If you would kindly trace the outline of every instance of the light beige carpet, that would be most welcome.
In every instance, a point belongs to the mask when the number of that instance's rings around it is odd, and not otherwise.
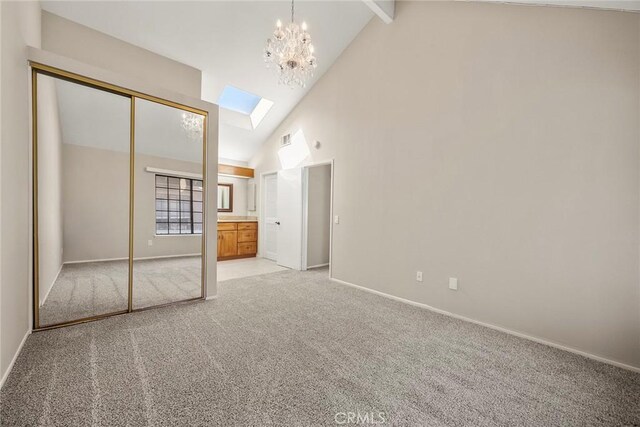
[[[123,315],[99,321],[30,335],[0,394],[0,419],[2,426],[315,426],[356,425],[354,415],[347,424],[348,414],[360,414],[360,425],[380,425],[407,426],[640,426],[640,375],[536,343],[331,282],[326,270],[303,272],[289,271],[220,282],[218,298]]]

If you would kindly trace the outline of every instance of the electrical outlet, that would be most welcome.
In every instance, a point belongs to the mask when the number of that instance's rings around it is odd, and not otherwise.
[[[151,240],[148,240],[148,246],[152,246],[153,244],[153,240],[149,239]]]
[[[339,224],[340,219],[339,216],[340,215],[335,215],[334,218],[334,222],[335,224]]]
[[[458,290],[458,279],[456,278],[449,278],[449,289],[454,290]]]
[[[416,281],[421,282],[423,281],[423,276],[421,271],[417,271],[416,274]]]

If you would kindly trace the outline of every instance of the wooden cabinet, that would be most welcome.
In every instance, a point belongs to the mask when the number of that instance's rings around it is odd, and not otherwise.
[[[257,222],[218,222],[218,260],[224,260],[240,258],[255,257],[257,253]]]
[[[238,242],[256,242],[257,240],[257,234],[255,230],[246,230],[244,231],[238,231]]]
[[[218,231],[218,257],[227,257],[237,255],[238,242],[237,241],[237,231]]]
[[[256,242],[246,242],[242,243],[238,243],[238,255],[248,255],[255,256],[257,251],[257,246]]]
[[[237,229],[237,223],[225,223],[219,222],[218,225],[218,231],[236,231]]]

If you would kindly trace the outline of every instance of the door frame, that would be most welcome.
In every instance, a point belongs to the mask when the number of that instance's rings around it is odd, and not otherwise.
[[[308,229],[307,216],[308,197],[307,192],[307,184],[308,168],[317,166],[330,165],[331,169],[330,194],[330,225],[329,248],[329,277],[333,279],[333,263],[334,205],[335,159],[329,159],[316,162],[312,162],[301,166],[303,169],[303,208],[303,215],[302,222],[303,226],[302,235],[302,242],[303,246],[301,263],[303,272],[307,270],[307,233]],[[277,174],[281,169],[277,169],[260,173],[259,209],[259,229],[258,256],[264,258],[263,248],[265,240],[265,210],[264,196],[265,188],[264,181],[266,176]]]
[[[262,258],[269,259],[266,258],[264,248],[266,240],[266,226],[265,205],[264,201],[266,188],[265,181],[266,177],[270,175],[276,175],[276,180],[277,178],[278,169],[273,171],[271,171],[260,173],[259,209],[259,224],[258,249],[257,256]]]
[[[303,166],[303,193],[302,197],[303,203],[303,215],[302,222],[303,226],[302,235],[302,271],[308,270],[308,229],[308,179],[309,169],[313,167],[323,166],[327,165],[330,166],[330,203],[329,222],[330,226],[329,231],[329,278],[333,277],[332,272],[333,235],[334,227],[333,215],[334,211],[334,173],[335,165],[334,159],[330,159],[328,160],[311,163]]]

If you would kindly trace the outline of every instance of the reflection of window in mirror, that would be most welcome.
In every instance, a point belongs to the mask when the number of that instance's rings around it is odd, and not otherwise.
[[[203,211],[202,206],[202,180],[160,175],[155,175],[156,213],[156,235],[177,234],[202,234]]]
[[[227,183],[218,183],[218,212],[233,212],[233,184]]]

